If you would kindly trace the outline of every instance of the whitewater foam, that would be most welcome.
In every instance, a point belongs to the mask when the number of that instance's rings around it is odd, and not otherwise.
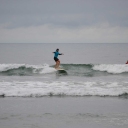
[[[94,65],[92,69],[94,70],[103,71],[107,71],[105,72],[116,74],[121,73],[128,72],[128,65],[124,64],[101,64],[97,65]]]
[[[28,81],[22,82],[15,81],[11,82],[0,82],[0,95],[11,96],[21,97],[19,96],[27,97],[25,96],[32,97],[51,96],[118,96],[124,94],[128,94],[128,82],[84,82],[64,81],[46,81],[42,82],[38,81]]]
[[[101,75],[106,75],[105,72],[113,74],[117,74],[126,73],[128,72],[128,65],[124,64],[94,64],[96,65],[90,64],[62,64],[61,67],[65,69],[68,73],[68,75],[79,76],[86,76],[91,77]],[[21,64],[0,64],[0,73],[5,73],[2,75],[29,75],[40,74],[44,74],[56,72],[56,71],[53,67],[48,65],[49,64],[37,65]],[[97,74],[99,73],[96,71],[100,71],[101,73]]]
[[[36,65],[22,64],[0,64],[0,72],[10,71],[11,70],[25,69],[28,70],[26,69],[31,69],[33,73],[38,73],[42,74],[54,72],[57,71],[52,67],[51,67],[47,64],[40,65]]]

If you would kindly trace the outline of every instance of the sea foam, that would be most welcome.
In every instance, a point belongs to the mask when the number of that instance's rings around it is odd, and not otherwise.
[[[0,95],[8,96],[22,97],[33,97],[52,96],[119,96],[124,94],[128,94],[128,82],[89,82],[83,82],[65,81],[42,81],[44,82],[38,81],[26,81],[22,82],[14,81],[12,82],[0,82]]]
[[[42,74],[54,72],[57,71],[52,67],[51,67],[47,64],[40,65],[36,65],[22,64],[0,64],[0,72],[4,72],[18,70],[16,71],[21,70],[26,70],[27,72],[28,69],[32,71],[33,73],[37,73]]]
[[[94,65],[92,69],[95,70],[101,71],[105,71],[109,73],[117,74],[121,73],[128,72],[128,65],[124,64],[101,64],[97,65]]]

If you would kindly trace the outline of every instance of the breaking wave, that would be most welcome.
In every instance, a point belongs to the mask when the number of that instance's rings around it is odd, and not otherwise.
[[[68,81],[64,82],[56,81],[42,81],[44,82],[38,81],[26,81],[22,82],[14,81],[12,82],[0,82],[0,96],[3,97],[34,97],[53,96],[73,96],[77,97],[84,96],[98,96],[105,97],[103,96],[116,97],[123,97],[128,98],[128,82],[82,82]]]
[[[94,65],[93,70],[104,71],[105,71],[109,73],[118,74],[127,72],[128,74],[128,65],[126,64],[100,64],[98,65]]]
[[[56,71],[53,67],[49,67],[49,66],[48,64],[40,65],[35,65],[21,64],[0,64],[0,74],[3,75],[22,75],[20,76],[24,75],[22,76],[29,75],[33,75],[40,74],[51,73]]]
[[[117,74],[121,75],[119,74],[124,74],[128,75],[128,65],[124,64],[62,64],[62,66],[63,68],[70,72],[67,72],[72,75],[80,75],[92,77],[95,76],[112,75]]]
[[[128,65],[124,64],[61,64],[61,66],[60,67],[66,70],[68,74],[68,75],[79,76],[85,76],[89,77],[98,76],[117,74],[124,74],[128,75]],[[20,64],[0,64],[0,75],[17,75],[22,76],[33,75],[37,75],[51,73],[57,72],[56,71],[53,66],[49,66],[48,64],[40,65],[36,65]]]

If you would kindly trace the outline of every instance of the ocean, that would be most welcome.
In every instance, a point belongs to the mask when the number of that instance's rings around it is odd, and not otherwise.
[[[120,44],[120,43],[115,44],[111,43],[100,44],[90,43],[84,44],[78,43],[74,44],[70,43],[60,44],[55,43],[47,44],[20,44],[0,44],[0,104],[1,102],[0,111],[0,121],[2,128],[12,127],[20,127],[25,128],[32,127],[36,128],[37,127],[68,127],[72,128],[83,127],[98,128],[102,127],[107,128],[109,127],[114,128],[122,127],[123,128],[128,127],[128,65],[124,63],[128,60],[128,44],[124,43]],[[59,52],[65,54],[59,56],[60,61],[61,63],[59,67],[65,69],[66,73],[64,72],[59,72],[54,68],[55,64],[54,60],[54,56],[53,52],[59,47]],[[27,107],[28,114],[25,109],[24,102],[29,105]],[[38,106],[44,106],[46,111],[41,113],[43,107]],[[36,106],[37,103],[39,110],[33,110]],[[13,124],[14,120],[18,120],[18,124]],[[60,106],[58,110],[54,105],[58,105]],[[16,103],[21,104],[15,108]],[[74,104],[74,108],[70,103]],[[29,110],[32,106],[32,111]],[[9,106],[11,103],[11,107],[6,107]],[[104,106],[101,104],[107,104]],[[117,110],[117,104],[119,108]],[[20,106],[23,106],[22,110]],[[14,118],[15,115],[18,118]],[[22,121],[19,120],[22,118]],[[50,108],[48,107],[50,104]],[[38,120],[37,122],[34,120]],[[97,106],[94,108],[92,107]]]
[[[115,96],[119,97],[124,95],[126,97],[128,93],[128,67],[125,63],[128,59],[128,44],[0,44],[0,95],[3,95],[9,97],[13,96],[18,97],[22,96],[25,97],[27,96],[30,97],[55,96],[111,96]],[[53,53],[58,47],[61,53],[65,54],[59,56],[61,63],[60,67],[66,70],[67,73],[58,73],[54,68],[55,63],[53,59],[54,55]]]

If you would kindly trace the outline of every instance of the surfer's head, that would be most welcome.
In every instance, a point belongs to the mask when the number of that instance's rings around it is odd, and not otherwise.
[[[57,53],[59,50],[60,49],[56,49]]]

